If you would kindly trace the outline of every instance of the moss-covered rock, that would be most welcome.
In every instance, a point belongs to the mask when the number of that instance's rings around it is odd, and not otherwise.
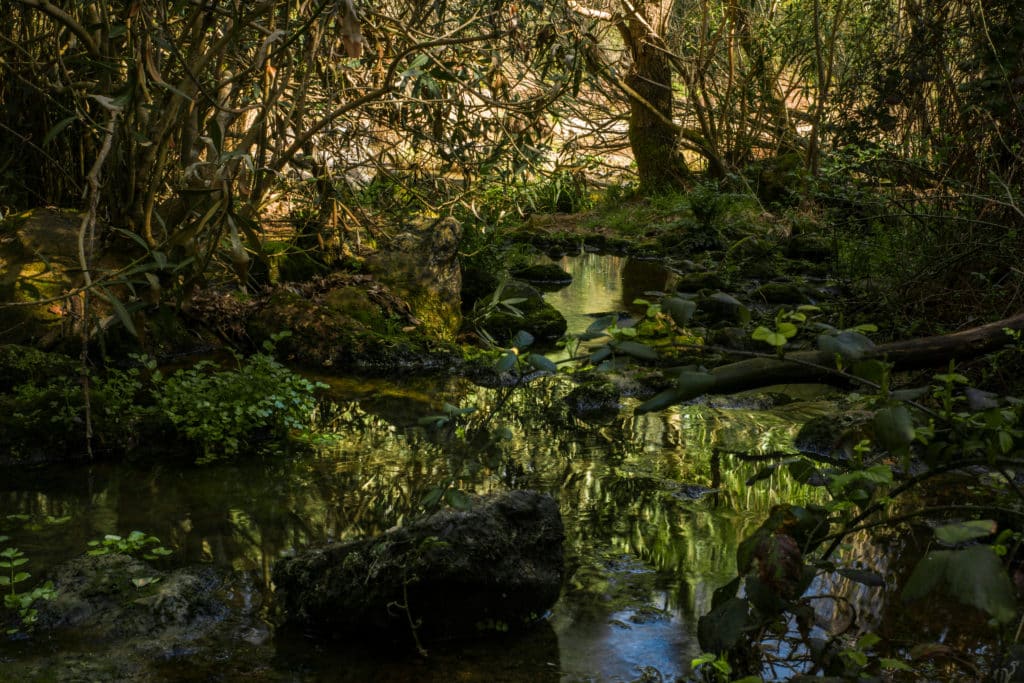
[[[726,281],[718,272],[712,271],[706,271],[702,272],[690,272],[679,276],[676,286],[677,291],[687,293],[695,293],[705,289],[716,290],[720,290],[726,287]]]
[[[423,228],[398,235],[389,249],[376,252],[367,258],[364,265],[366,272],[391,289],[394,294],[408,303],[417,319],[421,322],[425,332],[441,340],[453,341],[461,325],[461,272],[458,256],[458,246],[462,231],[460,224],[451,217]]]
[[[313,549],[274,565],[273,581],[287,623],[338,637],[378,639],[382,636],[409,641],[409,623],[416,623],[419,639],[433,641],[470,637],[520,629],[539,620],[559,596],[564,572],[563,527],[557,504],[550,496],[530,491],[512,491],[477,501],[468,512],[443,511],[368,540]]]
[[[424,334],[393,311],[384,310],[370,299],[371,294],[346,285],[309,298],[288,289],[276,289],[247,322],[246,329],[254,340],[264,340],[283,330],[291,331],[291,335],[280,342],[277,350],[287,358],[308,366],[330,368],[334,371],[354,371],[382,375],[411,370],[427,371],[448,368],[457,363],[461,354],[452,345]],[[378,288],[376,292],[383,300],[384,292]]]
[[[520,329],[528,332],[539,342],[548,343],[558,340],[566,333],[567,323],[564,317],[544,299],[540,291],[524,282],[514,280],[506,283],[501,294],[501,300],[522,299],[514,306],[523,314],[520,316],[503,309],[491,310],[479,324],[500,344],[506,344]]]

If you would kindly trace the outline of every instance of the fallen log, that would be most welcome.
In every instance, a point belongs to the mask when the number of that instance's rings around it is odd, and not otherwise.
[[[782,358],[761,355],[714,368],[698,381],[680,383],[674,388],[661,393],[637,407],[636,413],[650,412],[706,394],[726,394],[779,384],[812,383],[848,383],[851,375],[836,370],[835,353],[830,351],[808,350],[788,353]],[[946,365],[950,360],[971,358],[998,350],[1010,341],[1004,330],[1024,330],[1024,310],[1006,319],[954,333],[886,343],[859,350],[857,361],[882,360],[892,364],[894,370],[900,371]]]

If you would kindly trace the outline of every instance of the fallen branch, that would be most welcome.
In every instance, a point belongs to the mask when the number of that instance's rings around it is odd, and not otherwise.
[[[778,384],[811,383],[849,383],[850,373],[836,369],[835,354],[816,350],[791,352],[782,358],[761,354],[754,357],[720,366],[708,371],[712,380],[688,390],[680,388],[667,391],[639,406],[636,412],[641,413],[660,409],[668,405],[692,399],[705,394],[726,394]],[[862,351],[856,361],[882,360],[892,364],[894,370],[899,371],[946,365],[952,359],[972,358],[998,350],[1007,344],[1008,338],[1004,330],[1024,330],[1024,310],[1006,319],[954,333],[882,344]]]

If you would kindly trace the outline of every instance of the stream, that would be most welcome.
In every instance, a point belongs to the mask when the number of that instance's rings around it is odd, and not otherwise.
[[[833,406],[818,390],[783,406],[760,411],[749,397],[727,397],[634,417],[630,398],[616,418],[600,424],[577,420],[561,400],[573,387],[565,376],[535,380],[509,397],[456,378],[424,378],[404,382],[320,377],[332,387],[316,409],[314,447],[305,453],[243,458],[198,468],[157,462],[107,463],[27,472],[0,483],[0,533],[27,555],[33,576],[44,577],[50,567],[85,552],[88,541],[137,529],[158,537],[171,551],[168,567],[202,563],[240,577],[234,596],[245,606],[266,604],[273,561],[296,548],[381,533],[416,512],[421,499],[439,485],[477,494],[523,487],[548,492],[558,500],[566,527],[567,581],[548,620],[523,637],[489,640],[432,650],[429,656],[341,647],[273,633],[258,608],[244,638],[202,643],[194,652],[169,652],[161,662],[131,661],[142,655],[116,644],[55,640],[43,633],[0,643],[0,680],[92,681],[138,676],[135,680],[362,681],[602,681],[671,680],[686,674],[699,651],[696,620],[709,609],[713,591],[734,577],[736,544],[762,522],[774,503],[815,500],[821,493],[776,473],[752,487],[744,484],[761,466],[724,453],[794,452],[791,441],[802,424]],[[571,287],[545,295],[567,316],[571,332],[584,329],[595,314],[629,309],[634,298],[665,286],[668,274],[654,263],[586,254],[561,262],[575,277]],[[512,438],[480,448],[468,448],[461,432],[425,429],[417,420],[438,413],[443,403],[477,407],[464,429],[507,427]]]

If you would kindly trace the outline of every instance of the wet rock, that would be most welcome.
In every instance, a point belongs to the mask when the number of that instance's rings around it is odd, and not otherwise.
[[[366,271],[390,288],[397,296],[407,302],[427,333],[439,339],[453,341],[461,325],[460,297],[462,288],[462,276],[458,256],[458,246],[462,233],[461,225],[454,218],[446,218],[422,229],[407,232],[395,238],[391,249],[376,252],[367,258],[365,264]]]
[[[762,345],[762,343],[752,339],[750,333],[742,327],[730,326],[714,330],[708,333],[708,342],[714,345],[739,350],[751,351],[755,350],[764,351],[766,347]]]
[[[679,277],[676,287],[678,292],[697,292],[705,289],[720,290],[726,287],[726,283],[723,277],[716,272],[710,271],[708,272],[695,272],[687,273]]]
[[[472,637],[490,631],[516,630],[542,617],[559,596],[563,575],[563,527],[556,502],[548,496],[532,491],[514,491],[478,500],[469,512],[443,511],[372,539],[309,550],[276,564],[272,575],[286,624],[345,638],[411,638],[410,623],[418,623],[418,636],[425,641]]]
[[[51,574],[57,596],[52,600],[38,600],[33,606],[39,610],[34,633],[57,639],[61,644],[60,651],[45,658],[29,658],[10,665],[12,678],[3,680],[43,680],[66,681],[97,680],[139,681],[167,680],[158,673],[161,667],[172,665],[180,672],[224,659],[225,650],[251,652],[268,638],[266,626],[257,617],[260,606],[255,585],[242,575],[224,574],[207,565],[164,572],[126,554],[78,557],[57,567]]]
[[[872,438],[873,412],[860,410],[838,415],[829,415],[813,418],[800,429],[794,441],[795,448],[816,459],[837,464],[849,462],[854,453],[854,447],[864,439]]]
[[[567,286],[572,282],[572,276],[557,264],[553,263],[546,264],[536,264],[516,271],[511,274],[516,278],[546,290],[557,289]]]
[[[560,312],[544,300],[540,291],[527,283],[514,280],[506,283],[501,295],[501,299],[524,299],[514,306],[522,312],[522,317],[500,309],[494,311],[488,315],[482,324],[489,334],[500,344],[506,344],[520,330],[528,331],[539,342],[553,342],[562,337],[567,329],[567,322]]]
[[[750,310],[733,296],[722,292],[716,292],[708,296],[698,299],[698,313],[710,324],[720,323],[745,325],[750,319]]]
[[[763,301],[770,304],[805,304],[811,301],[803,289],[797,284],[790,282],[771,282],[760,286],[751,294],[754,299]]]
[[[407,371],[431,371],[450,367],[458,363],[460,353],[444,341],[428,336],[414,326],[406,308],[386,289],[369,281],[352,286],[340,281],[327,280],[323,284],[323,291],[312,291],[312,284],[303,292],[283,287],[273,292],[246,323],[246,331],[253,340],[265,339],[282,330],[290,330],[292,335],[278,343],[278,352],[286,358],[308,366],[381,375]]]

